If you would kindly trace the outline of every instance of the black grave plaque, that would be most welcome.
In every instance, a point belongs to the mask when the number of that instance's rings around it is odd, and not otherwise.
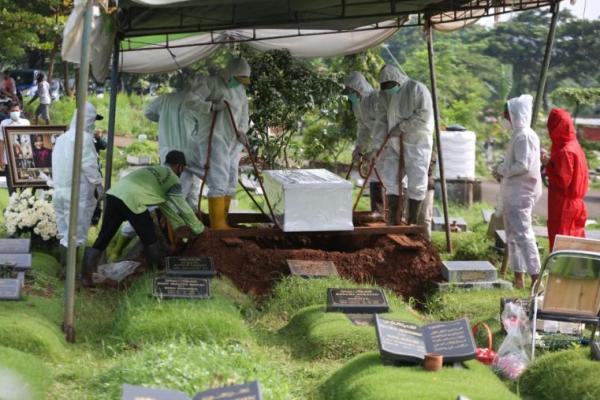
[[[339,288],[327,288],[327,311],[350,313],[360,314],[361,313],[384,313],[389,311],[389,306],[385,295],[381,289],[377,288],[353,288],[349,289]]]
[[[335,265],[332,261],[310,260],[287,260],[288,266],[292,275],[300,276],[306,278],[333,276],[339,276]]]
[[[0,239],[0,254],[4,254],[9,253],[15,254],[29,253],[31,249],[31,239]]]
[[[423,326],[422,329],[426,350],[430,352],[444,355],[444,362],[448,363],[462,361],[475,358],[475,344],[468,321],[464,319],[454,321],[433,323]]]
[[[0,300],[16,300],[20,299],[21,289],[21,281],[18,279],[9,278],[7,279],[0,279]]]
[[[208,390],[198,394],[192,400],[217,400],[215,399],[224,400],[261,400],[263,399],[260,386],[257,380],[249,383]]]
[[[9,266],[13,268],[18,271],[27,270],[31,268],[32,262],[32,255],[24,253],[18,253],[4,254],[0,253],[0,266]]]
[[[154,278],[154,296],[164,299],[175,299],[179,298],[184,299],[203,299],[210,298],[211,294],[210,289],[210,279],[191,277],[161,277],[159,278]]]
[[[217,274],[211,257],[166,257],[165,261],[167,273],[170,276],[186,276],[191,277],[212,278]]]

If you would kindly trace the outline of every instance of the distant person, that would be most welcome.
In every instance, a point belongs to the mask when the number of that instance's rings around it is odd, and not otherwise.
[[[7,157],[5,151],[5,137],[4,128],[11,126],[30,126],[30,121],[24,118],[21,118],[21,111],[20,106],[18,102],[15,102],[11,104],[10,103],[9,108],[10,118],[4,120],[0,122],[0,151],[2,154],[2,162],[5,166],[7,162]]]
[[[502,192],[502,205],[509,259],[509,263],[514,271],[516,288],[523,288],[525,284],[524,276],[526,272],[531,276],[532,284],[537,280],[540,269],[540,260],[534,232],[532,228],[532,213],[534,205],[541,196],[542,190],[540,167],[540,145],[538,136],[530,127],[531,123],[533,98],[529,94],[508,100],[505,106],[504,116],[506,123],[512,129],[512,135],[505,154],[504,161],[499,170],[502,180],[501,184]]]
[[[552,108],[547,123],[549,135],[552,141],[550,156],[544,155],[541,162],[545,165],[548,181],[548,219],[547,223],[550,246],[553,250],[556,234],[580,237],[585,237],[585,225],[587,218],[587,212],[584,197],[588,191],[589,179],[589,173],[585,155],[577,139],[574,124],[567,110],[556,108]]]
[[[15,80],[11,76],[10,70],[5,70],[2,83],[0,87],[0,94],[7,97],[11,98],[14,103],[19,103],[17,92],[17,88]]]
[[[182,195],[179,177],[184,170],[186,165],[185,155],[179,151],[171,151],[165,156],[165,165],[145,167],[135,170],[116,183],[107,193],[105,215],[103,219],[100,231],[92,248],[86,248],[84,256],[82,276],[82,285],[87,286],[93,285],[92,276],[96,271],[101,254],[105,250],[123,222],[128,221],[132,226],[143,244],[148,265],[155,269],[160,263],[159,244],[153,220],[148,210],[149,206],[158,206],[176,231],[177,236],[190,236],[189,231],[193,234],[199,234],[204,230],[204,226],[197,218],[195,214]]]
[[[45,122],[47,126],[50,124],[50,120],[49,109],[51,102],[50,91],[50,87],[43,73],[38,73],[36,78],[37,82],[37,91],[33,98],[29,101],[29,105],[39,98],[39,104],[35,112],[35,124],[38,125],[40,116]]]
[[[41,135],[33,135],[33,156],[34,166],[37,168],[46,168],[51,167],[52,162],[51,157],[51,150],[44,147],[43,136]]]

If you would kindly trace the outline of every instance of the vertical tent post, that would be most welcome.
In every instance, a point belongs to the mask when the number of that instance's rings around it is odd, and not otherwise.
[[[70,201],[67,258],[67,270],[65,286],[65,311],[63,328],[68,342],[75,342],[74,312],[75,278],[77,255],[77,235],[78,213],[82,152],[85,116],[85,103],[86,105],[89,71],[89,44],[93,11],[93,0],[87,0],[84,13],[84,23],[81,41],[81,56],[79,74],[79,84],[77,88],[76,104],[77,108],[76,131],[74,149],[71,195]]]
[[[538,84],[532,116],[531,127],[535,128],[543,97],[545,91],[547,75],[549,67],[553,45],[554,45],[555,33],[559,15],[559,1],[555,1],[551,7],[552,17],[547,39],[542,67]]]
[[[435,125],[435,135],[437,148],[438,158],[437,162],[439,167],[442,199],[445,225],[446,241],[446,248],[448,252],[452,252],[452,246],[450,234],[450,229],[448,211],[448,204],[446,184],[440,136],[439,117],[439,112],[438,105],[434,55],[433,42],[433,28],[430,18],[427,24],[427,37],[428,55],[430,74],[432,99]]]
[[[106,160],[105,179],[105,190],[108,190],[111,186],[114,148],[115,125],[116,121],[116,109],[119,74],[119,62],[120,40],[118,33],[115,37],[111,75],[111,80],[110,99],[109,110],[108,131]]]

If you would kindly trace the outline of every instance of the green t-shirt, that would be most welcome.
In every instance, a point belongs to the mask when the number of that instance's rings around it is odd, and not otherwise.
[[[150,206],[158,206],[175,230],[186,223],[196,235],[203,231],[204,227],[183,197],[180,181],[170,167],[161,165],[141,168],[127,175],[113,186],[107,193],[120,199],[133,213],[138,214],[142,213]]]

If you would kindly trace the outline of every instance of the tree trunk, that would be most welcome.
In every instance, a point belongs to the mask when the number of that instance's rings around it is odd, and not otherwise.
[[[53,47],[50,53],[49,60],[48,73],[47,80],[49,83],[52,82],[52,78],[54,70],[54,65],[59,43],[58,38],[54,41]]]
[[[63,61],[63,75],[64,87],[65,95],[68,96],[72,96],[72,94],[73,94],[69,85],[69,78],[68,63]]]

